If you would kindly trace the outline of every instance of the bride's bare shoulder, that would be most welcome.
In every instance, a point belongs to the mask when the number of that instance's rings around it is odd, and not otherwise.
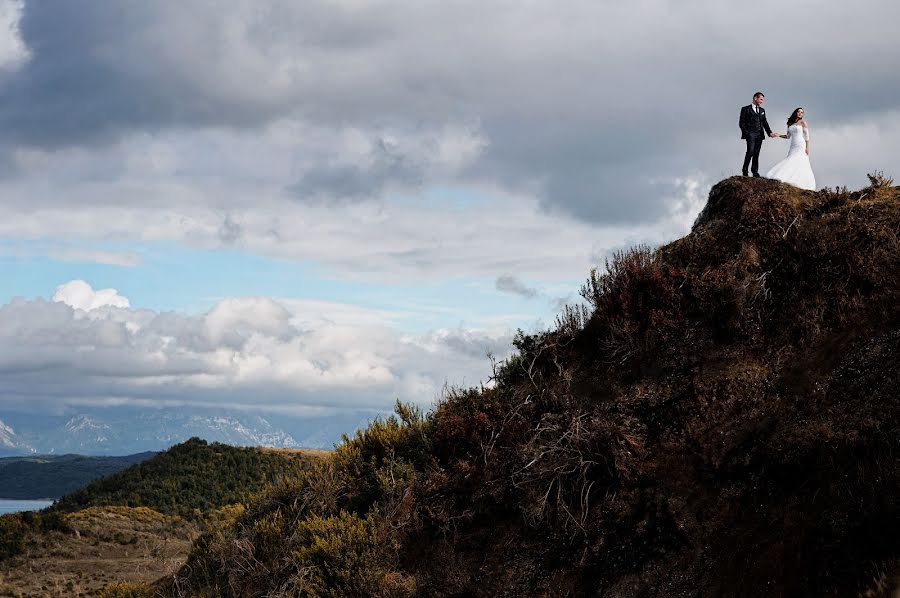
[[[800,123],[801,126],[805,128],[809,127],[808,126],[806,121],[805,120],[801,120]]]

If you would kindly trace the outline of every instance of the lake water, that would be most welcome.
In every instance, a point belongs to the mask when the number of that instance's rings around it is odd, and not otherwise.
[[[51,505],[53,501],[51,500],[16,500],[0,499],[0,515],[13,512],[39,510]]]

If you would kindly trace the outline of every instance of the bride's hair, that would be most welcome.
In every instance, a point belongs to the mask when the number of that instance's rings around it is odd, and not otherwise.
[[[787,121],[787,126],[789,127],[801,119],[798,116],[799,111],[804,109],[801,107],[799,107],[794,110],[790,116]]]

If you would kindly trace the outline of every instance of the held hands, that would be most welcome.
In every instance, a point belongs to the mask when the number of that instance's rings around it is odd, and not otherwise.
[[[772,138],[777,137],[781,137],[781,135],[776,133],[770,133],[769,136],[770,137]]]

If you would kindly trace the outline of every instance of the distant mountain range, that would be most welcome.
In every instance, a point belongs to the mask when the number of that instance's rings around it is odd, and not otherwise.
[[[141,409],[114,407],[99,409],[89,409],[65,415],[29,414],[0,410],[0,456],[45,454],[122,455],[151,451],[160,451],[192,437],[238,446],[257,446],[287,448],[331,448],[343,433],[352,434],[372,418],[372,414],[365,412],[318,417],[299,417],[280,415],[271,418],[258,414],[223,410],[175,409]]]

